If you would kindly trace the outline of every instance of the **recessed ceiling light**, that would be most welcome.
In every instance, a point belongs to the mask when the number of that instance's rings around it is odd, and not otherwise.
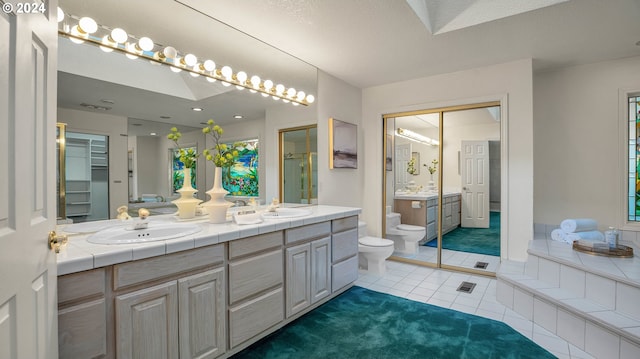
[[[110,99],[101,99],[100,101],[103,103],[111,104],[115,104],[115,101]]]
[[[172,117],[170,116],[162,115],[164,116],[160,116],[160,118],[165,119],[169,119]]]
[[[235,120],[236,119],[242,119],[243,117],[244,116],[238,114],[233,116]]]
[[[138,123],[133,123],[132,126],[142,126],[142,124]]]
[[[157,135],[156,132],[152,132],[151,131],[150,136],[156,136]]]
[[[198,107],[191,108],[193,109],[191,110],[195,111],[199,112],[204,110],[203,109]]]

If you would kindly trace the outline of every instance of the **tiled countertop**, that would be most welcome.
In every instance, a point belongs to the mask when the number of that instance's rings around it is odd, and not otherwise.
[[[232,240],[330,220],[357,215],[361,212],[361,208],[320,205],[303,207],[312,211],[311,215],[301,217],[277,219],[264,219],[262,223],[246,225],[239,225],[230,221],[223,224],[209,224],[207,216],[188,222],[198,224],[203,227],[200,232],[180,238],[132,244],[115,244],[107,245],[90,243],[86,240],[92,233],[77,234],[64,232],[65,224],[57,227],[57,233],[68,235],[68,243],[57,256],[57,262],[58,276],[92,269],[129,261],[147,258],[225,242]],[[166,222],[178,222],[172,215],[150,216],[152,220],[160,220]]]

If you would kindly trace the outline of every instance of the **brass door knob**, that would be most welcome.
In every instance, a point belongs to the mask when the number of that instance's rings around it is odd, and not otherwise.
[[[55,231],[51,231],[50,233],[49,231],[48,241],[49,247],[57,253],[59,253],[62,246],[66,245],[68,239],[66,235],[58,235]]]

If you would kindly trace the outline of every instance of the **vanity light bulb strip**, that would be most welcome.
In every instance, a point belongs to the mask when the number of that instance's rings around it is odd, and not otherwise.
[[[121,29],[111,29],[105,26],[96,24],[91,18],[85,17],[80,18],[62,12],[64,20],[59,21],[58,35],[69,38],[73,42],[79,44],[86,42],[100,47],[103,51],[108,52],[116,51],[124,54],[131,59],[144,58],[154,64],[160,64],[169,66],[173,72],[185,71],[194,77],[202,76],[210,82],[221,81],[224,86],[234,86],[240,90],[247,89],[253,93],[259,93],[266,97],[270,96],[275,100],[281,100],[285,103],[291,103],[295,106],[301,105],[307,106],[315,101],[315,97],[302,91],[298,91],[293,88],[287,88],[281,84],[274,85],[271,80],[262,80],[257,75],[249,76],[243,71],[234,73],[231,67],[227,66],[216,68],[216,64],[211,60],[207,60],[201,63],[195,55],[178,53],[173,47],[156,44],[148,37],[137,38]],[[71,25],[66,21],[74,21],[76,25]],[[125,42],[116,42],[126,37]]]

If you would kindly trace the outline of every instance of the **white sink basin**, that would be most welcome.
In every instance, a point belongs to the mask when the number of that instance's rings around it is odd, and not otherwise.
[[[307,216],[312,214],[312,211],[310,209],[300,208],[277,208],[275,212],[264,212],[262,215],[263,218],[281,219]]]
[[[202,227],[196,224],[151,223],[150,223],[146,229],[133,229],[132,226],[108,228],[95,233],[87,238],[87,242],[99,244],[120,244],[139,243],[178,238],[197,233],[201,231]]]

